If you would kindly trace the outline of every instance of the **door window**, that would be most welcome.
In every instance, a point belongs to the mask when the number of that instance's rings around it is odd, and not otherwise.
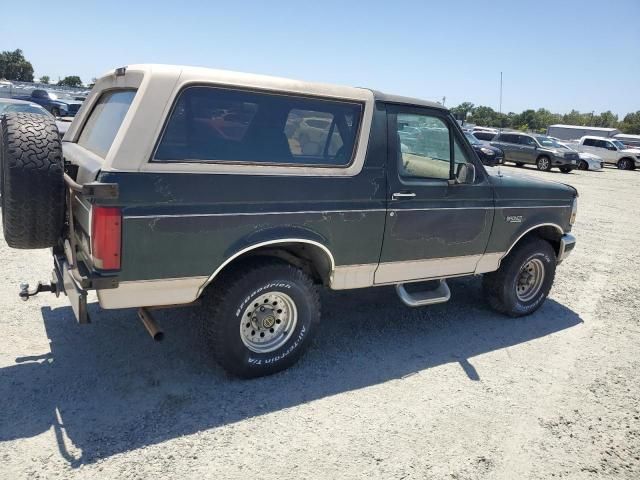
[[[521,135],[520,137],[519,135],[520,144],[527,146],[536,146],[535,140],[532,138],[528,136],[525,136]]]
[[[585,139],[583,143],[584,146],[597,146],[597,141],[594,139]]]
[[[446,180],[452,179],[452,160],[454,173],[459,171],[461,166],[471,162],[461,143],[452,133],[444,120],[436,116],[402,113],[397,114],[397,136],[400,146],[400,164],[399,171],[401,176],[407,178],[424,178]],[[450,143],[453,136],[453,149]]]
[[[518,144],[518,136],[513,134],[502,134],[498,137],[498,141],[506,143]]]
[[[434,116],[416,114],[398,113],[397,118],[397,135],[400,146],[400,174],[404,177],[416,177],[448,180],[450,176],[451,154],[449,129],[442,119]]]

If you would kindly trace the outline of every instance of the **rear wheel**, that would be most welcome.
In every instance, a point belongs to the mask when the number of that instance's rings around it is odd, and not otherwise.
[[[56,245],[63,228],[65,199],[64,195],[63,164],[60,138],[54,120],[38,114],[10,113],[0,117],[0,155],[2,220],[4,237],[10,247],[24,249],[48,248]]]
[[[547,297],[554,281],[556,265],[556,255],[551,245],[546,241],[535,236],[517,245],[503,261],[500,267],[496,272],[488,273],[483,276],[483,285],[486,296],[491,307],[500,312],[513,317],[517,317],[530,314],[537,310]]]
[[[205,312],[203,325],[206,338],[218,363],[228,372],[239,377],[249,378],[273,374],[294,364],[308,347],[320,320],[320,311],[318,291],[309,276],[299,269],[280,260],[264,257],[242,263],[219,279],[204,298]]]
[[[551,169],[551,163],[549,157],[545,156],[541,156],[537,159],[536,164],[537,168],[542,171],[550,171]]]

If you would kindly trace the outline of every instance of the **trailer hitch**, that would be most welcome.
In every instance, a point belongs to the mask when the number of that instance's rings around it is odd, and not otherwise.
[[[19,296],[23,301],[27,301],[31,297],[36,295],[42,292],[52,292],[58,297],[60,292],[58,288],[57,283],[53,281],[48,284],[43,284],[40,280],[34,289],[30,289],[29,283],[20,283],[20,289]]]

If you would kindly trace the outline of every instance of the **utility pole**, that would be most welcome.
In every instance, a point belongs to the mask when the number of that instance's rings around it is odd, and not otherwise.
[[[501,118],[502,110],[502,105],[503,85],[503,73],[501,70],[500,75],[500,82],[499,101],[499,112]]]

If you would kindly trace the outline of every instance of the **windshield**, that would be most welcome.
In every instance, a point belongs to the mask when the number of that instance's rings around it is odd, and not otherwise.
[[[617,140],[612,140],[611,142],[619,149],[623,150],[624,149],[628,148],[621,142]]]
[[[471,144],[482,144],[475,136],[468,132],[464,132],[466,137]]]
[[[543,136],[537,136],[536,139],[540,145],[546,147],[559,148],[563,148],[563,147],[560,143],[553,139],[549,137]]]

